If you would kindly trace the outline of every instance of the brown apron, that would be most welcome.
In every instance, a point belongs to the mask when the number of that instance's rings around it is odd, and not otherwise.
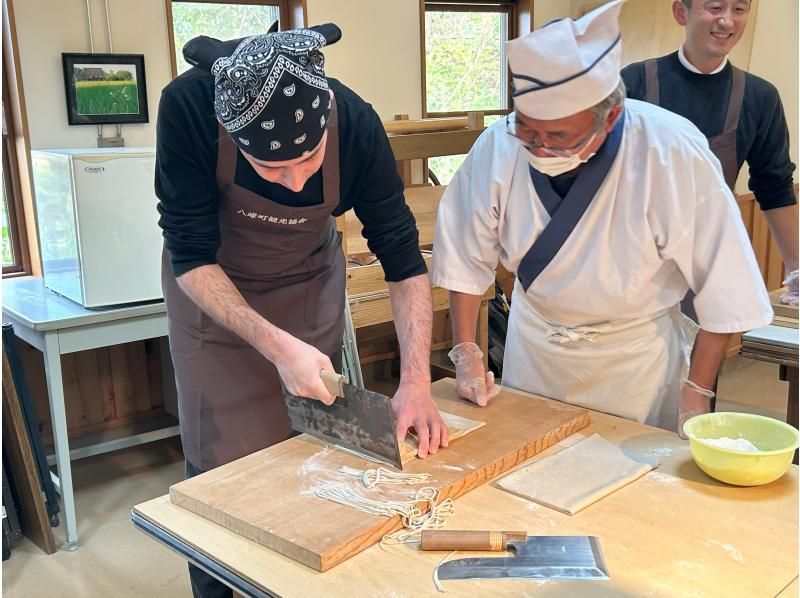
[[[732,85],[722,133],[708,138],[709,146],[721,164],[725,180],[732,192],[738,177],[739,169],[736,148],[736,133],[743,102],[745,83],[745,72],[732,65]],[[658,70],[657,59],[651,59],[644,62],[645,74],[645,101],[652,104],[660,105]]]
[[[327,144],[322,168],[323,184],[323,203],[304,207],[283,206],[235,184],[238,150],[224,129],[220,126],[217,168],[218,200],[221,243],[216,260],[250,306],[270,322],[328,355],[338,371],[341,361],[345,291],[345,263],[332,212],[339,203],[339,154],[337,109],[334,99],[329,118]],[[241,338],[221,328],[180,290],[172,271],[169,255],[165,249],[162,266],[162,280],[169,324],[169,339],[178,392],[179,416],[185,459],[202,470],[211,469],[286,439],[292,432],[283,399],[276,367]]]
[[[722,134],[707,138],[711,150],[721,163],[724,178],[729,188],[733,193],[739,171],[739,166],[737,158],[736,133],[743,102],[745,83],[745,73],[731,64],[732,80],[731,89]],[[644,61],[645,75],[645,101],[652,104],[660,105],[658,66],[656,58]],[[693,303],[694,293],[690,290],[681,303],[681,311],[697,324],[698,318]]]

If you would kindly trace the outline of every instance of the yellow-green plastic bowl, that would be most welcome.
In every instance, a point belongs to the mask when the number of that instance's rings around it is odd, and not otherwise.
[[[744,413],[720,412],[695,416],[684,423],[683,429],[690,442],[691,453],[698,467],[712,477],[725,483],[742,486],[752,486],[765,484],[780,478],[788,469],[791,464],[794,452],[798,445],[798,430],[786,423],[769,417]],[[747,439],[759,449],[757,453],[741,451],[704,444],[703,439],[715,439],[723,437]]]

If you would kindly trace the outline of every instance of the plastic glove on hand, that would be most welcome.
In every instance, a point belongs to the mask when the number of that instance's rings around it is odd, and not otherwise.
[[[678,429],[679,438],[688,439],[683,430],[683,426],[686,421],[697,415],[708,413],[711,411],[711,400],[716,395],[713,391],[704,389],[687,379],[682,381],[679,406]]]
[[[799,301],[798,298],[798,288],[800,281],[800,271],[794,270],[788,274],[787,278],[783,281],[783,285],[787,287],[787,292],[780,295],[780,302],[787,305],[798,306]]]
[[[483,355],[480,349],[475,343],[466,342],[455,345],[448,355],[456,367],[456,391],[459,396],[475,403],[480,406],[484,406],[500,392],[500,387],[494,383],[494,373],[484,370]]]

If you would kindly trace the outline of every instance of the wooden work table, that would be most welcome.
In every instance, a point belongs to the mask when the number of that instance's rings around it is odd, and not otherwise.
[[[534,535],[598,535],[610,574],[610,581],[467,580],[442,582],[445,591],[453,596],[500,595],[577,596],[797,596],[798,581],[798,469],[794,465],[781,479],[762,487],[740,488],[717,482],[700,471],[691,458],[688,443],[665,431],[592,411],[590,425],[533,458],[544,458],[595,432],[625,449],[660,459],[660,467],[571,517],[500,490],[490,482],[457,499],[455,513],[447,529],[523,529]],[[322,574],[171,504],[167,495],[136,506],[132,514],[136,526],[197,564],[212,570],[243,595],[316,596],[409,596],[438,595],[432,580],[433,570],[446,553],[418,551],[415,544],[382,548],[376,545]],[[459,552],[454,558],[479,555]]]

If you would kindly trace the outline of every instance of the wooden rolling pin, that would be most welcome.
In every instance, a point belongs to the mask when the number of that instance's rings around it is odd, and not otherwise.
[[[455,530],[422,530],[420,546],[422,550],[440,551],[451,550],[486,551],[503,551],[507,549],[508,542],[514,540],[526,541],[528,536],[526,531],[477,531]]]

